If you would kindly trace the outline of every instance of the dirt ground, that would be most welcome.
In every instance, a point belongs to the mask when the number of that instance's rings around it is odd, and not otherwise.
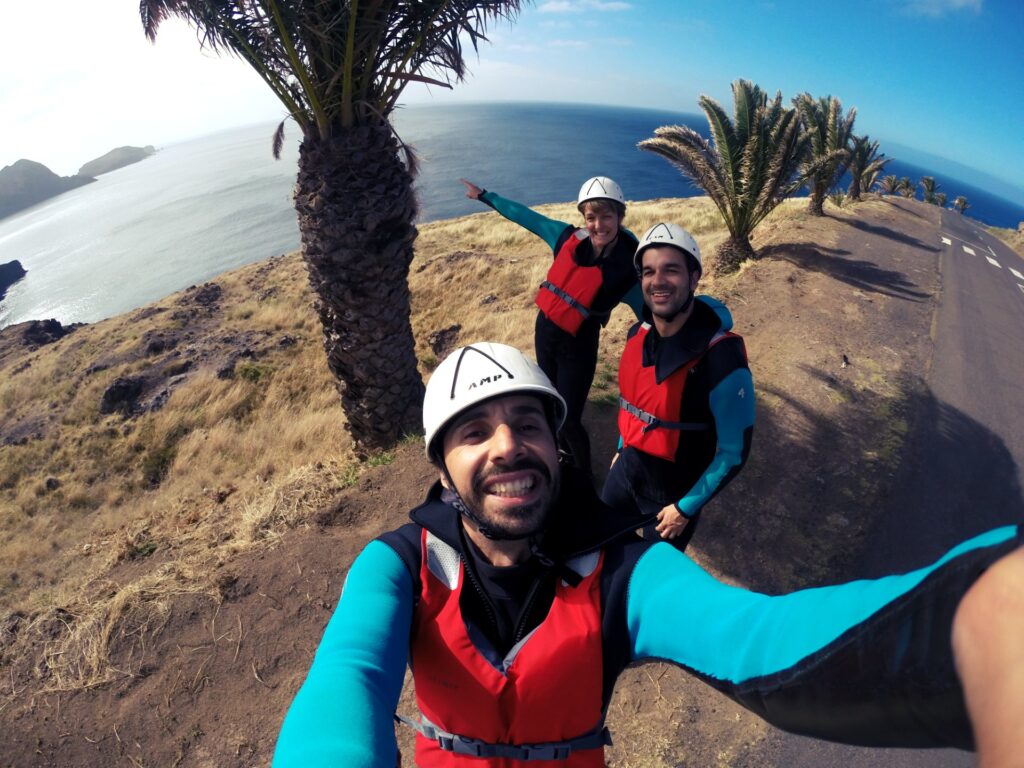
[[[770,593],[856,576],[854,563],[873,520],[886,512],[886,498],[918,417],[909,407],[931,360],[930,324],[938,293],[938,210],[914,201],[873,199],[850,209],[829,208],[826,218],[801,217],[759,230],[754,245],[763,254],[718,296],[733,310],[736,330],[745,337],[758,395],[757,423],[750,462],[736,480],[708,506],[690,551],[720,578]],[[111,655],[138,672],[117,682],[67,693],[39,693],[45,650],[0,662],[0,766],[253,766],[269,764],[281,718],[302,681],[352,559],[369,539],[402,523],[434,477],[415,442],[399,448],[392,463],[371,469],[323,508],[315,523],[289,532],[274,544],[223,564],[216,573],[217,595],[185,592],[168,601],[160,623],[119,634]],[[674,667],[650,663],[627,671],[620,681],[608,716],[617,743],[608,753],[610,764],[619,768],[669,766],[763,766],[776,764],[779,733]],[[596,472],[601,476],[615,440],[614,408],[591,402],[585,419],[594,436]],[[159,567],[160,552],[145,561],[124,561],[108,577],[114,583],[135,569]],[[0,628],[0,640],[7,644],[19,631],[19,618],[12,614]],[[55,637],[62,619],[58,610],[52,618]]]

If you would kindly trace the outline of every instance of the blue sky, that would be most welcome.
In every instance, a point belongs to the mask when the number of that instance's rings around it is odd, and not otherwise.
[[[800,92],[836,96],[859,113],[854,131],[902,146],[900,156],[909,161],[905,147],[948,158],[1016,186],[1024,203],[1024,154],[1020,150],[1024,115],[1024,2],[1016,0],[865,0],[858,3],[794,0],[751,2],[719,0],[543,0],[524,7],[516,24],[496,23],[471,68],[469,79],[452,91],[415,85],[407,88],[404,103],[523,100],[568,101],[698,112],[697,98],[704,93],[730,108],[730,83],[741,76],[788,98]],[[0,167],[24,156],[41,161],[62,175],[74,172],[80,164],[121,144],[163,144],[229,127],[282,118],[282,109],[259,79],[243,63],[201,52],[191,31],[178,22],[165,24],[154,47],[142,36],[135,0],[57,0],[50,4],[20,3],[6,10],[0,40],[0,114],[5,115]]]

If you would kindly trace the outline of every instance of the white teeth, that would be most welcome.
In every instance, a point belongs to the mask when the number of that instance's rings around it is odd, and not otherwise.
[[[509,482],[497,483],[490,486],[490,493],[500,496],[518,496],[523,493],[532,489],[534,485],[534,480],[531,478]]]

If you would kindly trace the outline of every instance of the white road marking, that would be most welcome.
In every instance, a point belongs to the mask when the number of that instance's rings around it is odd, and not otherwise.
[[[952,241],[948,238],[944,236],[941,239],[943,244],[947,245],[951,245]]]
[[[971,255],[976,255],[975,251],[971,248],[966,245],[962,246],[964,252],[965,252]]]
[[[1017,278],[1021,280],[1024,280],[1024,274],[1022,274],[1015,269],[1011,268],[1009,268],[1010,272]]]
[[[990,257],[986,256],[986,259],[994,266],[998,268],[1002,268],[998,261]]]

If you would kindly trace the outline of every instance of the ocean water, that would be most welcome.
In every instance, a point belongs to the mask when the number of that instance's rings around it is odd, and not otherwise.
[[[31,319],[55,318],[63,322],[92,322],[130,310],[231,269],[296,249],[300,241],[291,199],[298,155],[298,130],[291,126],[281,161],[274,161],[270,151],[273,123],[237,129],[165,147],[146,160],[99,177],[96,181],[0,221],[0,263],[18,259],[29,273],[0,300],[0,327]],[[630,200],[702,194],[665,161],[634,148],[660,125],[682,123],[703,130],[704,117],[663,111],[576,105],[527,104],[413,106],[397,111],[395,123],[398,136],[415,147],[422,166],[416,184],[421,222],[487,210],[464,196],[461,177],[529,205],[574,199],[580,183],[591,175],[606,175],[618,180]],[[1024,218],[1024,209],[940,174],[933,174],[951,199],[962,193],[971,201],[969,215],[1000,226],[1014,226]],[[928,172],[895,161],[887,172],[918,178]]]

